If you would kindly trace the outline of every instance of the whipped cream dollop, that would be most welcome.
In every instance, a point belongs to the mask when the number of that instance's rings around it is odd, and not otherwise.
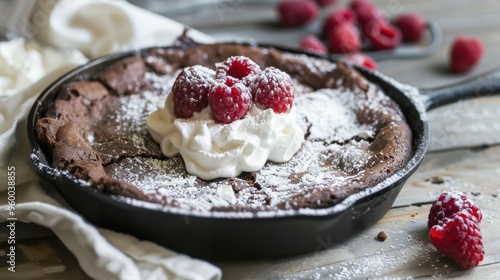
[[[250,172],[260,170],[268,160],[275,162],[288,162],[300,148],[304,139],[304,133],[296,121],[296,114],[293,106],[289,113],[276,114],[272,109],[262,110],[253,104],[245,118],[233,122],[229,124],[219,124],[212,119],[210,107],[208,106],[188,119],[179,119],[174,116],[173,94],[170,92],[167,96],[159,101],[157,105],[158,109],[147,118],[147,127],[153,139],[159,143],[163,154],[170,157],[180,153],[185,163],[187,172],[205,180],[227,177],[234,177],[245,171]]]

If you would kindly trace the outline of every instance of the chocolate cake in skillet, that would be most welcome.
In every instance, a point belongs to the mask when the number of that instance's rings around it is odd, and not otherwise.
[[[412,133],[399,107],[375,85],[367,81],[357,70],[341,62],[337,63],[303,54],[288,53],[274,49],[240,44],[214,44],[210,45],[196,45],[180,49],[154,48],[136,56],[126,58],[87,79],[65,84],[45,114],[36,124],[37,139],[55,168],[67,171],[105,193],[163,205],[167,208],[197,211],[227,211],[248,212],[331,207],[352,195],[377,184],[405,166],[412,154]],[[293,156],[285,162],[268,161],[256,171],[244,171],[235,176],[204,179],[187,171],[183,155],[166,156],[156,135],[147,124],[169,93],[179,73],[186,67],[200,65],[214,70],[219,63],[233,56],[246,56],[262,68],[274,67],[288,74],[293,81],[295,92],[293,103],[294,118],[301,132],[301,142]]]

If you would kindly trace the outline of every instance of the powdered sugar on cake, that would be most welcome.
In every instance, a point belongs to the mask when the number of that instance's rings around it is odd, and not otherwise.
[[[309,126],[302,128],[309,133],[308,139],[321,139],[325,142],[343,142],[356,136],[363,138],[369,138],[373,136],[373,129],[366,125],[360,124],[357,120],[356,114],[354,108],[358,103],[354,96],[350,91],[341,89],[321,89],[316,92],[299,96],[297,102],[300,117],[307,119],[307,123],[303,124]],[[311,112],[321,112],[321,114],[311,114]]]
[[[139,187],[146,193],[152,193],[165,200],[166,205],[175,205],[176,208],[201,211],[211,211],[239,206],[257,211],[275,209],[279,205],[283,205],[291,197],[300,194],[308,196],[312,190],[342,188],[349,182],[359,179],[363,174],[368,162],[373,155],[368,146],[375,133],[374,126],[359,123],[354,108],[367,105],[353,95],[351,90],[339,88],[337,89],[321,89],[317,91],[297,95],[295,103],[298,125],[304,130],[306,139],[301,148],[290,161],[283,163],[267,162],[265,166],[257,172],[252,184],[248,185],[246,174],[222,183],[218,180],[205,181],[186,173],[182,159],[178,156],[171,158],[126,158],[110,165],[106,169],[109,176],[127,181]],[[131,105],[129,100],[124,102],[125,109],[121,118],[137,118],[144,121],[147,115],[156,109],[153,105],[160,97],[157,92],[164,92],[170,88],[173,80],[152,75],[147,78],[157,81],[163,79],[152,91],[143,94],[157,93],[155,97],[133,100],[137,104]],[[371,102],[381,103],[388,98],[376,86],[370,86],[368,94],[372,96]],[[145,124],[136,129],[145,130]]]
[[[100,192],[134,205],[159,209],[170,212],[212,216],[230,215],[245,216],[266,216],[275,213],[312,211],[344,207],[359,197],[378,190],[386,184],[395,181],[408,171],[405,167],[414,153],[412,131],[398,105],[377,86],[369,82],[360,72],[341,61],[337,63],[309,56],[250,46],[234,46],[206,45],[185,49],[153,49],[118,62],[82,80],[63,85],[59,95],[36,124],[37,140],[44,148],[55,170],[64,169],[80,180],[85,180]],[[261,166],[230,176],[204,178],[188,173],[188,162],[176,153],[166,155],[147,129],[147,118],[157,110],[157,103],[172,91],[176,97],[174,115],[176,120],[203,116],[203,110],[208,107],[211,113],[204,116],[218,124],[233,124],[247,121],[252,117],[268,114],[264,120],[249,121],[242,129],[252,132],[241,137],[240,130],[228,131],[221,129],[203,141],[191,141],[199,136],[200,130],[181,130],[194,151],[205,144],[210,150],[213,141],[223,141],[227,138],[243,142],[253,137],[266,136],[254,142],[256,149],[264,147],[265,142],[274,142],[285,149],[292,147],[290,138],[272,136],[272,120],[288,114],[285,120],[276,123],[292,124],[301,139],[286,160],[276,160],[268,155],[251,157],[249,163],[260,161]],[[252,58],[261,68],[259,75],[244,76],[243,82],[236,77],[251,65],[233,60],[225,77],[214,79],[192,73],[178,83],[176,77],[196,65],[216,70],[214,64],[236,53]],[[211,85],[208,93],[195,87],[205,83]],[[291,130],[276,128],[284,136]],[[201,164],[211,165],[210,161],[201,160]],[[227,150],[237,146],[231,144]]]

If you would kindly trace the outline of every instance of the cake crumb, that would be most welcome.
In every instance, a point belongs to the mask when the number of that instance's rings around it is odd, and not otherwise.
[[[382,241],[385,241],[387,238],[387,234],[383,231],[381,231],[377,234],[376,239],[376,240],[384,242]]]
[[[444,178],[443,178],[439,176],[435,176],[431,178],[426,180],[427,181],[428,181],[433,184],[443,184],[445,182]]]

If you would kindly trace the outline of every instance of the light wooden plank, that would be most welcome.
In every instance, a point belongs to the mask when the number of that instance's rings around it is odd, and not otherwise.
[[[408,181],[402,189],[393,206],[401,206],[405,205],[427,203],[435,199],[436,196],[443,191],[451,191],[455,190],[465,192],[481,207],[486,211],[496,212],[500,212],[500,199],[498,196],[500,192],[500,186],[498,182],[498,177],[500,174],[500,146],[495,146],[488,148],[475,150],[467,149],[454,150],[443,152],[429,153],[423,163],[412,177]]]
[[[469,279],[489,279],[490,273],[495,269],[500,269],[500,241],[495,237],[499,227],[485,220],[481,225],[487,254],[480,266],[471,270],[464,270],[439,254],[430,243],[428,238],[427,217],[430,205],[424,206],[413,206],[391,209],[381,221],[343,244],[330,244],[319,242],[323,245],[327,244],[324,250],[304,255],[278,260],[248,262],[244,263],[218,263],[223,269],[227,279],[321,279],[325,277],[331,279],[364,279],[372,277],[383,277],[388,276],[396,278],[439,277],[443,276],[464,277],[472,277]],[[384,231],[388,237],[384,242],[378,241],[374,238],[380,231]],[[500,217],[489,218],[496,223],[500,222]]]

